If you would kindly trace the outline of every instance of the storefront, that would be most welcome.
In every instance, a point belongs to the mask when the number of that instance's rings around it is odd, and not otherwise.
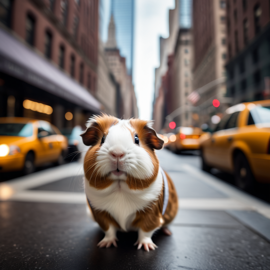
[[[33,118],[46,120],[54,124],[60,128],[69,127],[83,123],[91,114],[100,112],[100,104],[89,92],[63,72],[39,55],[19,42],[9,34],[0,29],[0,117],[12,116]]]

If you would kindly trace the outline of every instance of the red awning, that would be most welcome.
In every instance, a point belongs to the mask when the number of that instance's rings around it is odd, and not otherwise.
[[[100,112],[100,104],[88,91],[56,67],[54,66],[45,59],[28,48],[14,37],[4,31],[5,30],[0,29],[0,71],[6,73],[29,83],[58,96],[86,109],[96,112]]]

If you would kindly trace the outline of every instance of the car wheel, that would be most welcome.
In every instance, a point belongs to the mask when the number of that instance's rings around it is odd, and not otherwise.
[[[250,167],[248,161],[246,157],[243,153],[239,152],[236,156],[234,160],[234,171],[235,183],[238,188],[245,191],[250,191],[254,188],[255,184],[255,180]]]
[[[23,169],[23,174],[27,175],[33,173],[35,171],[34,154],[30,152],[26,155]]]
[[[201,160],[201,169],[204,171],[209,173],[211,170],[211,166],[209,166],[206,162],[203,152],[202,148],[200,152]]]

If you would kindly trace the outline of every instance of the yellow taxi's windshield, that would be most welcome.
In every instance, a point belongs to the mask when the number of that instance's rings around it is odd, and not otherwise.
[[[263,124],[270,123],[270,106],[257,106],[250,110],[250,112],[252,117],[255,124]]]
[[[0,136],[14,136],[25,137],[29,137],[33,135],[33,125],[29,123],[25,124],[26,123],[0,123]]]

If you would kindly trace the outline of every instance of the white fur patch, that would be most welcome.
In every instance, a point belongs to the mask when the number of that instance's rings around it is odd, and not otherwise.
[[[128,230],[132,229],[131,224],[134,219],[135,215],[137,211],[142,210],[149,205],[149,203],[156,201],[162,190],[163,181],[160,170],[156,179],[149,187],[142,190],[131,190],[125,182],[121,180],[117,180],[111,185],[107,189],[99,190],[90,186],[88,181],[85,178],[85,192],[88,199],[90,200],[91,204],[95,209],[104,210],[111,214],[112,217],[116,220],[123,230]]]
[[[119,120],[119,122],[115,125],[110,128],[104,143],[100,148],[98,152],[97,159],[97,171],[99,175],[104,176],[111,172],[111,171],[116,170],[118,165],[119,170],[123,171],[132,176],[136,178],[143,179],[149,178],[153,175],[153,171],[154,167],[151,158],[144,148],[134,143],[134,139],[131,134],[129,130],[133,131],[134,129],[130,124],[130,120]],[[114,151],[124,153],[124,156],[117,165],[109,154]],[[112,176],[113,181],[118,179]]]

